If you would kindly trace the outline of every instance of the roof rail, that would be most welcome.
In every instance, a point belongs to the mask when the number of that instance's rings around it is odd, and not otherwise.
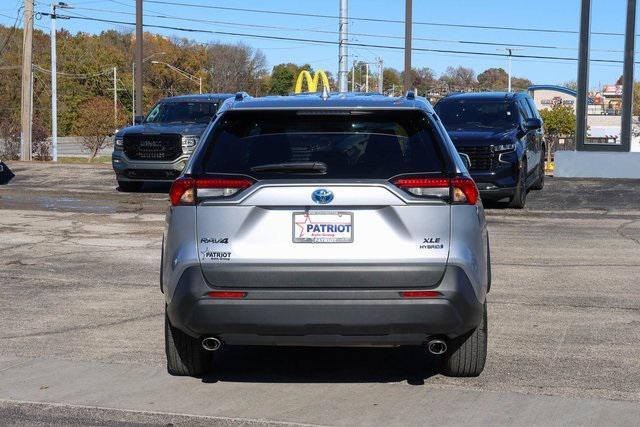
[[[407,91],[405,97],[408,100],[415,100],[415,94],[414,92],[410,90],[411,91]]]
[[[237,101],[241,101],[245,99],[246,98],[251,98],[251,96],[246,92],[237,92],[235,95],[235,100]]]

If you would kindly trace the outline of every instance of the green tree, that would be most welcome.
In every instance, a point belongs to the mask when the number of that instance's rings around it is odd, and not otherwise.
[[[383,71],[383,86],[385,94],[400,94],[402,90],[402,83],[400,73],[396,69],[390,68],[385,68]]]
[[[563,105],[556,105],[550,109],[544,109],[540,111],[544,124],[545,131],[547,138],[547,158],[550,162],[551,153],[555,151],[558,145],[558,141],[560,137],[572,136],[575,134],[576,118],[572,107]]]
[[[507,89],[508,85],[508,74],[504,69],[500,68],[489,68],[478,75],[477,78],[480,90],[487,91],[503,91]]]
[[[271,74],[270,83],[271,84],[269,92],[273,94],[280,95],[286,95],[290,93],[293,89],[295,75],[293,70],[285,64],[275,65]]]
[[[527,91],[529,87],[533,84],[531,80],[525,78],[517,77],[512,77],[512,90],[516,92],[525,91]]]

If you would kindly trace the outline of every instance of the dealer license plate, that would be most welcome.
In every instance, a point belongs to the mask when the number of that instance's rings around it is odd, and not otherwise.
[[[309,211],[307,212],[295,212],[293,215],[293,243],[344,243],[353,242],[353,213],[349,212],[330,212],[326,211],[318,212]]]

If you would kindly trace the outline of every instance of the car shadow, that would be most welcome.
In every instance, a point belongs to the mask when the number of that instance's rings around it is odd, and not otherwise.
[[[141,189],[137,191],[131,191],[127,192],[116,186],[115,190],[120,193],[129,194],[143,194],[147,193],[152,194],[168,194],[170,190],[172,183],[170,182],[166,183],[162,182],[147,182],[149,183],[144,183]]]
[[[426,379],[439,374],[441,363],[439,358],[428,353],[425,347],[418,346],[394,348],[338,348],[306,347],[228,346],[216,353],[214,358],[215,372],[202,378],[203,383],[230,382],[286,383],[380,383],[405,381],[412,385],[423,385]]]
[[[509,203],[507,199],[502,199],[500,200],[484,200],[482,201],[484,209],[501,209],[499,210],[509,209]]]

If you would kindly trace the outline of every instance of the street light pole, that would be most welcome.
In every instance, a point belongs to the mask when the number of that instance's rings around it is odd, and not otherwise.
[[[139,113],[143,113],[143,36],[143,0],[136,0],[136,36],[135,59],[136,66],[135,67],[135,86],[137,94],[134,110]]]
[[[413,84],[412,73],[412,0],[406,0],[405,5],[405,37],[404,60],[404,91],[410,91]]]
[[[66,17],[58,17],[55,10],[59,8],[66,9],[71,9],[72,7],[63,2],[51,3],[51,20],[50,31],[51,49],[51,130],[52,152],[52,159],[54,162],[58,160],[58,148],[57,125],[57,42],[56,40],[57,30],[56,26],[58,18],[63,19],[70,19]]]

